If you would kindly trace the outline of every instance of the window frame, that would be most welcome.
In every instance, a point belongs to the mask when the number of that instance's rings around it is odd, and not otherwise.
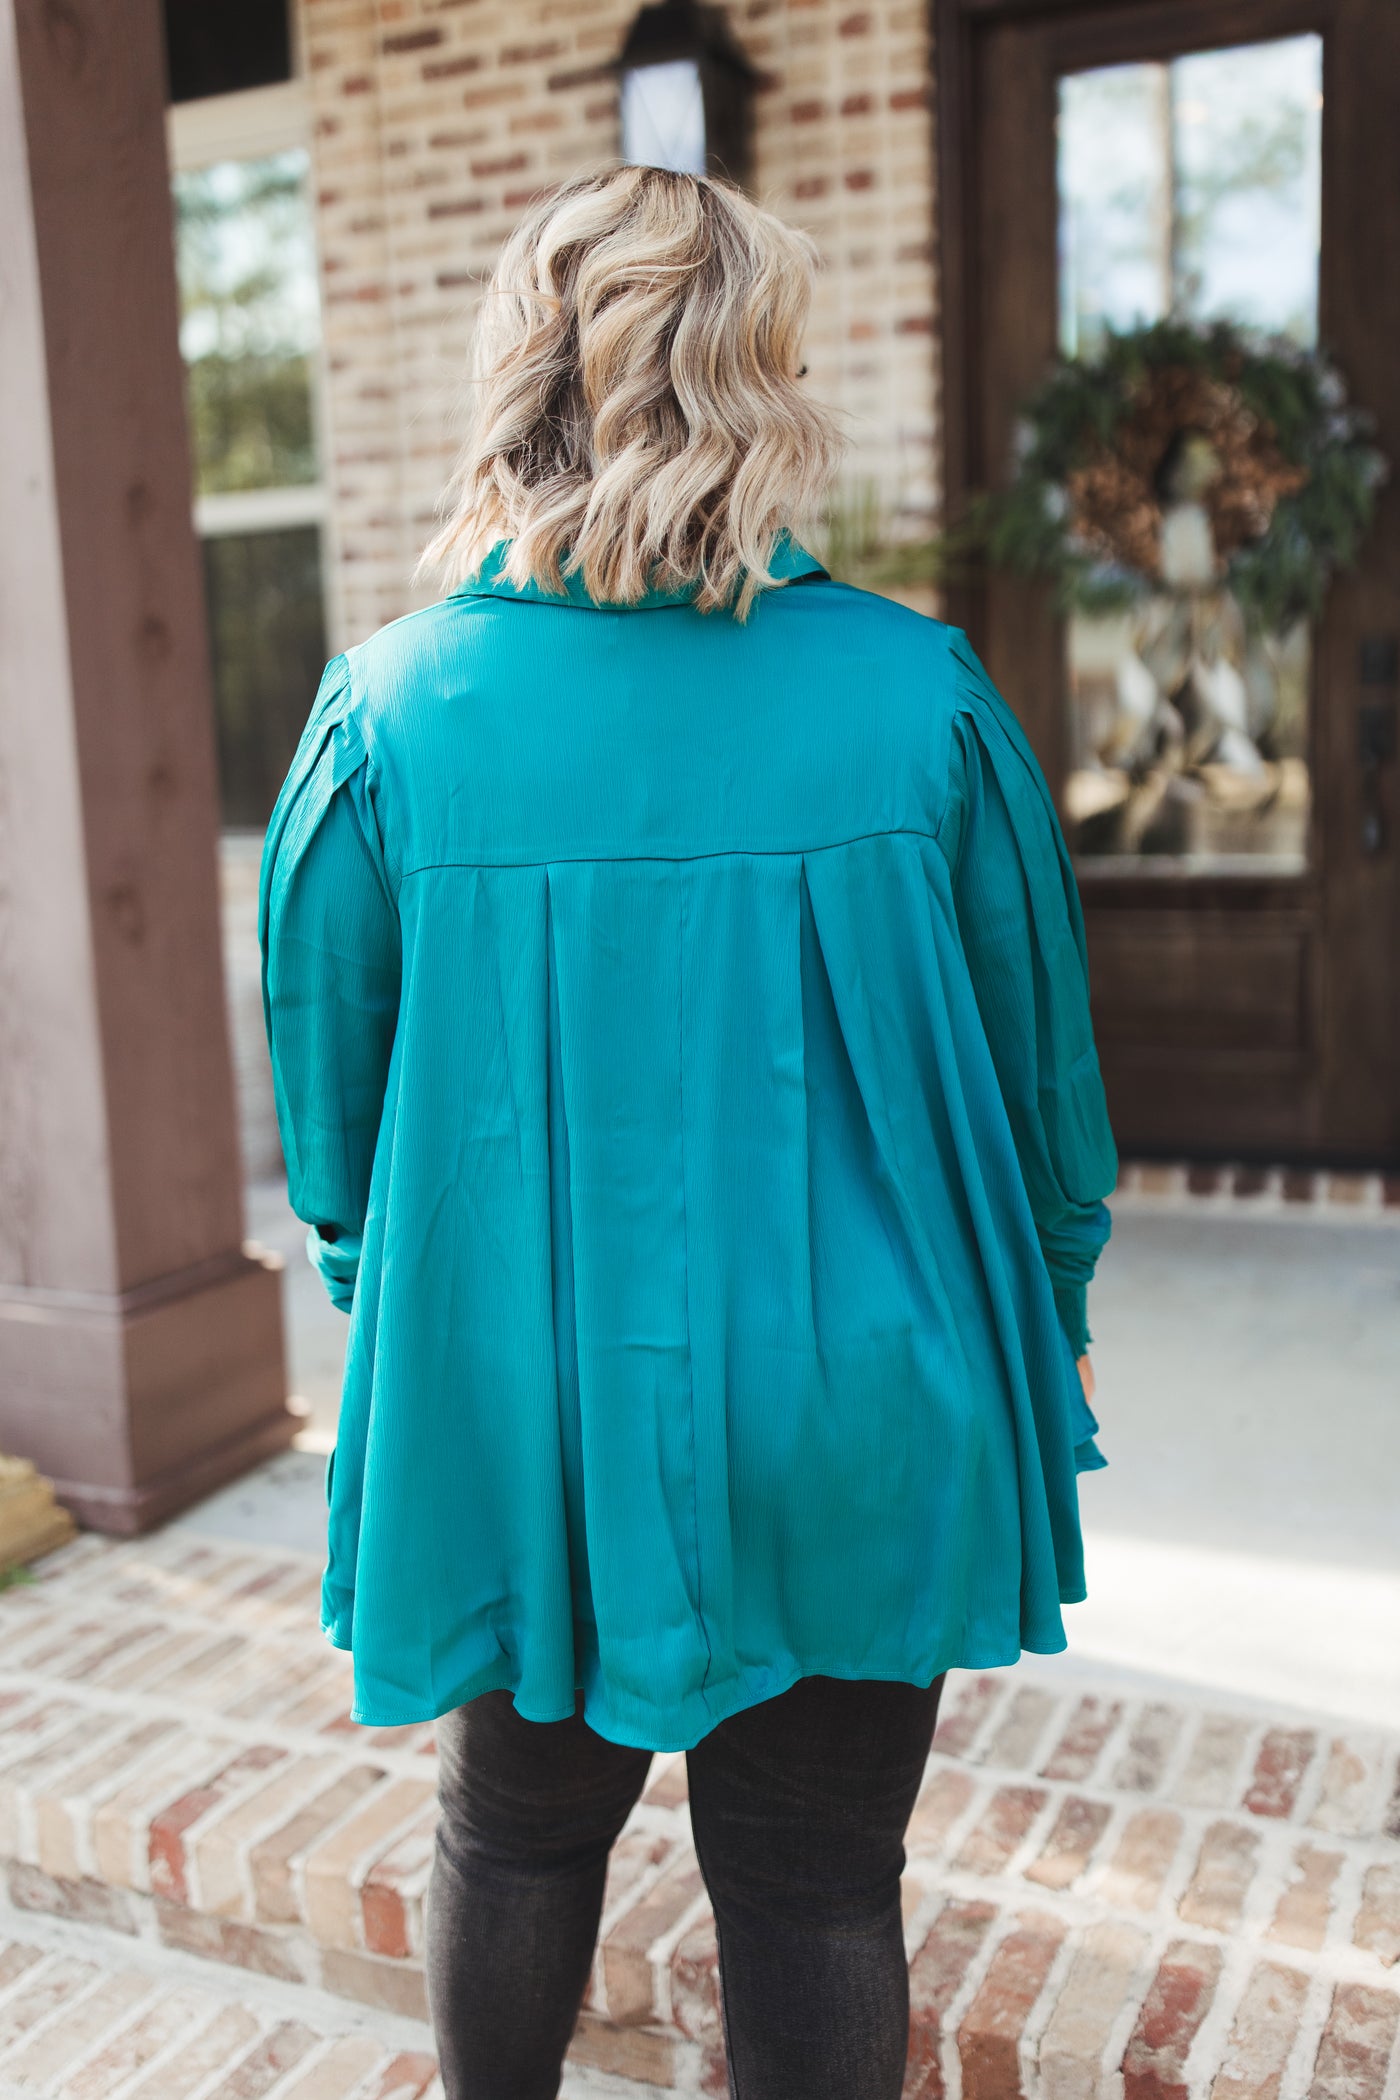
[[[306,81],[300,70],[299,30],[293,9],[293,76],[285,81],[169,106],[165,115],[170,178],[222,162],[253,160],[296,149],[307,152],[309,184],[314,181],[311,103]],[[195,528],[200,540],[313,524],[318,527],[323,610],[328,656],[343,647],[343,624],[338,588],[339,565],[335,515],[328,488],[328,394],[322,330],[311,358],[311,417],[318,469],[317,479],[312,483],[194,495],[192,504]],[[308,198],[316,263],[318,302],[324,308],[313,186]]]

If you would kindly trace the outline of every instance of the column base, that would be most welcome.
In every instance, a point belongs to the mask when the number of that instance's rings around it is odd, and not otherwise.
[[[158,1524],[290,1443],[305,1418],[287,1403],[279,1259],[250,1246],[123,1294],[103,1294],[0,1286],[0,1450],[29,1459],[52,1480],[59,1500],[81,1523],[105,1532],[131,1536]]]

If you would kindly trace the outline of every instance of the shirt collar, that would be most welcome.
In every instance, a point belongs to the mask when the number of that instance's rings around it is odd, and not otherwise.
[[[494,596],[598,610],[644,610],[689,604],[693,596],[693,588],[650,589],[640,598],[629,603],[594,599],[589,595],[579,574],[564,577],[564,593],[549,591],[533,579],[519,587],[502,573],[509,542],[503,538],[495,543],[475,571],[452,591],[451,596]],[[785,582],[810,574],[830,579],[828,570],[784,528],[778,535],[768,565],[769,573]]]

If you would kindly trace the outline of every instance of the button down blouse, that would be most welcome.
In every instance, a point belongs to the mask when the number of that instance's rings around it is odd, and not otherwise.
[[[807,1673],[914,1681],[1066,1646],[1060,1606],[1085,1595],[1076,1480],[1104,1462],[1075,1367],[1116,1164],[1090,1025],[1082,919],[1058,821],[1029,745],[961,632],[843,584],[787,535],[747,625],[661,590],[626,608],[508,583],[499,545],[468,584],[330,663],[267,834],[261,900],[265,1004],[290,1196],[350,1337],[333,1460],[322,1625],[354,1657],[355,1719],[380,1726],[424,1720],[499,1686],[527,1718],[564,1718],[580,1686],[592,1727],[618,1743],[677,1749]]]

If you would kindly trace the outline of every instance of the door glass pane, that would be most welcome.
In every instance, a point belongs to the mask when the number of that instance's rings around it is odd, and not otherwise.
[[[263,828],[291,761],[326,659],[319,534],[315,526],[217,536],[204,541],[205,581],[212,650],[220,779],[225,824]]]
[[[1310,345],[1316,338],[1320,208],[1321,39],[1309,35],[1066,76],[1059,83],[1058,135],[1060,343],[1068,356],[1093,356],[1108,328],[1122,330],[1171,316],[1203,321],[1223,317]],[[1309,633],[1251,639],[1228,592],[1187,589],[1112,620],[1075,613],[1068,623],[1071,771],[1066,790],[1066,820],[1076,854],[1094,865],[1288,872],[1304,866],[1308,826]]]
[[[308,484],[318,475],[312,401],[312,361],[318,338],[319,321],[305,149],[296,149],[253,160],[225,162],[179,174],[174,179],[181,324],[197,490],[200,494]]]

